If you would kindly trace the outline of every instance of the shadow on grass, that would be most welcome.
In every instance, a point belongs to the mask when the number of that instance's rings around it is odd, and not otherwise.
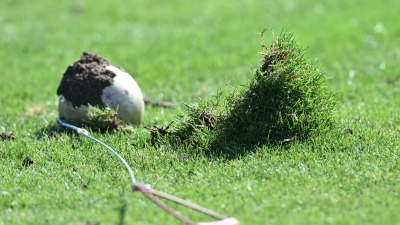
[[[35,132],[35,136],[40,139],[45,138],[56,138],[59,133],[67,133],[65,134],[80,136],[75,131],[69,128],[62,126],[55,122],[47,125],[41,128]],[[89,131],[89,133],[102,133],[100,134],[112,133],[118,131],[123,131],[122,127],[118,130],[114,129],[114,128],[109,130],[108,127],[99,127],[98,125],[90,126],[90,124],[84,124],[80,126],[77,127],[85,129]],[[127,128],[126,131],[130,131],[130,128]]]
[[[119,211],[119,220],[118,225],[123,225],[126,223],[124,222],[125,220],[127,210],[127,206],[126,202],[124,202]]]
[[[70,129],[60,126],[57,122],[46,125],[35,132],[35,137],[37,137],[39,139],[57,139],[60,133],[65,133],[71,135],[78,136],[78,134],[74,131]]]

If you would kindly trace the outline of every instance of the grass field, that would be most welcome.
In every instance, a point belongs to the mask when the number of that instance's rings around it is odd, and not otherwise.
[[[152,146],[149,131],[142,127],[131,133],[92,134],[117,150],[132,166],[138,180],[150,184],[155,188],[197,203],[223,214],[236,217],[244,224],[400,224],[400,137],[400,24],[398,20],[399,1],[358,0],[316,1],[258,1],[254,0],[232,1],[207,0],[197,2],[176,0],[160,1],[44,1],[1,0],[0,8],[0,131],[17,137],[0,141],[0,224],[180,224],[180,222],[164,212],[138,193],[130,192],[129,177],[123,166],[104,149],[89,140],[58,129],[55,119],[58,115],[56,90],[67,66],[78,59],[83,51],[95,52],[127,70],[139,84],[146,98],[174,102],[178,107],[165,109],[147,105],[143,126],[165,126],[183,111],[183,103],[191,103],[214,95],[218,92],[229,92],[229,86],[241,86],[251,78],[254,69],[259,67],[261,46],[259,32],[269,27],[277,32],[286,27],[292,31],[303,46],[307,46],[307,56],[318,59],[321,68],[327,76],[338,103],[335,111],[338,127],[327,134],[285,146],[261,146],[237,157],[227,158],[222,154],[211,157],[196,149],[185,148],[173,149],[168,145]],[[204,221],[208,218],[178,206],[181,213],[196,221]],[[22,165],[27,156],[35,162],[28,166]],[[265,44],[273,40],[266,36]]]

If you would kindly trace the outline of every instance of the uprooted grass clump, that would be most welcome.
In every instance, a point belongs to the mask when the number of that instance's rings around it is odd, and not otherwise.
[[[305,56],[305,49],[298,44],[291,33],[286,33],[279,34],[269,47],[263,46],[263,57],[260,68],[256,71],[255,75],[246,88],[228,98],[228,108],[226,116],[223,121],[224,133],[228,136],[249,143],[250,145],[267,143],[271,141],[280,143],[284,139],[295,137],[301,140],[309,137],[314,133],[320,133],[330,128],[334,124],[333,111],[335,104],[334,94],[328,87],[326,77],[319,69],[315,61]]]
[[[285,144],[294,141],[303,140],[326,131],[334,125],[334,121],[332,113],[335,106],[334,94],[328,87],[327,80],[324,73],[320,71],[315,61],[308,58],[305,54],[305,49],[299,45],[291,33],[286,31],[274,36],[274,40],[270,46],[266,46],[262,43],[262,59],[260,67],[246,85],[225,95],[220,94],[187,106],[185,112],[175,120],[174,127],[165,140],[207,150],[226,151],[233,153],[266,144]],[[263,40],[265,29],[261,34]]]
[[[118,118],[118,116],[117,112],[109,107],[97,107],[89,105],[87,108],[87,117],[83,122],[83,126],[87,127],[94,131],[107,132],[112,131],[119,130],[123,128],[123,122],[122,120]]]

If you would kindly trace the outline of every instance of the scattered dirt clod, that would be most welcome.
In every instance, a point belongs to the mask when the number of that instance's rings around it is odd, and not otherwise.
[[[12,133],[8,133],[2,132],[0,135],[1,139],[4,140],[15,140],[16,138],[16,136],[12,134],[14,133],[10,132]]]
[[[214,125],[217,121],[218,120],[217,117],[212,114],[203,112],[201,114],[200,112],[199,118],[205,125],[207,129],[212,130],[214,126]]]
[[[34,164],[33,158],[32,160],[31,158],[27,156],[24,160],[23,159],[22,165],[26,167],[31,165]]]
[[[289,144],[295,141],[296,137],[296,134],[294,137],[283,139],[285,140],[280,141],[281,144]]]
[[[353,134],[354,130],[350,128],[347,128],[346,131],[347,132],[350,134]]]
[[[172,102],[168,101],[161,101],[145,98],[147,99],[144,99],[145,104],[146,104],[156,107],[168,108],[175,107],[175,106]]]
[[[50,138],[57,138],[57,132],[53,131],[51,131],[47,133],[47,136]]]
[[[165,127],[160,127],[154,126],[151,128],[145,126],[144,128],[148,129],[150,132],[152,137],[155,138],[159,136],[164,136],[169,133],[168,128],[169,130],[170,126],[173,122],[173,121]]]

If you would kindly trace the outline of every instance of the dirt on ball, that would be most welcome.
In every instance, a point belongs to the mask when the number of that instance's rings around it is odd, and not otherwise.
[[[102,107],[104,106],[101,98],[102,92],[105,87],[112,85],[113,78],[117,75],[105,67],[110,65],[108,60],[93,53],[83,52],[82,57],[67,68],[64,74],[60,84],[57,90],[57,95],[62,95],[71,102],[73,106],[78,107],[82,105],[87,106],[89,105]]]

